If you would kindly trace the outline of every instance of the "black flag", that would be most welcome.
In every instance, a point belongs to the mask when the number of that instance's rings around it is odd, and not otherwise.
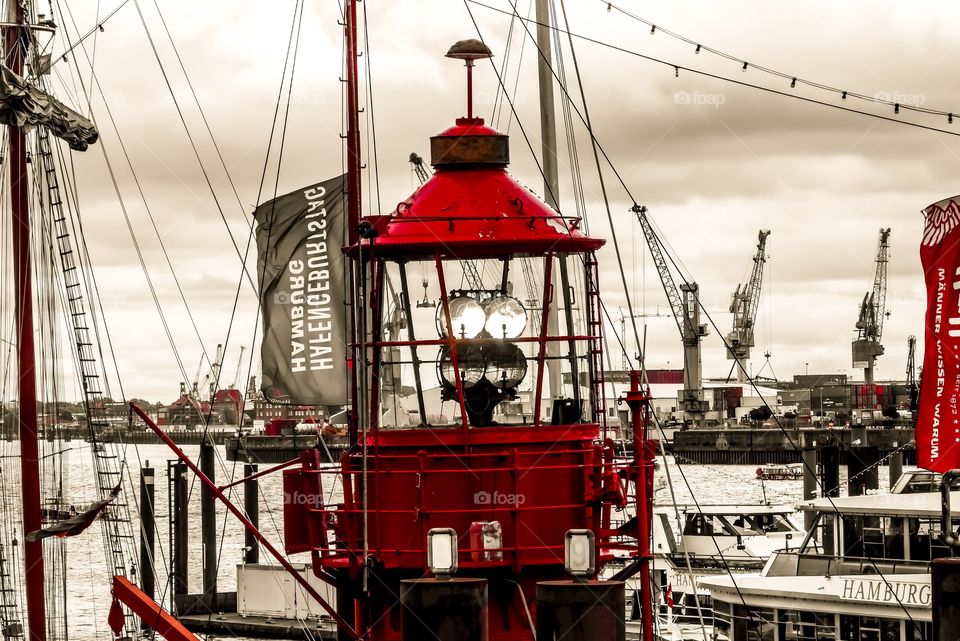
[[[253,212],[257,223],[258,269],[264,329],[261,353],[262,363],[262,390],[266,399],[273,403],[308,405],[344,405],[347,401],[346,345],[348,336],[344,299],[344,257],[340,249],[346,243],[346,224],[344,190],[344,175],[297,190],[262,204]]]

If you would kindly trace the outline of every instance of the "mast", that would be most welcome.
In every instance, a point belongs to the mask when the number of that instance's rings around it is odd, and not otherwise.
[[[23,532],[30,532],[42,529],[38,440],[38,424],[36,406],[36,371],[33,322],[29,210],[25,135],[19,127],[10,124],[8,128],[10,143],[10,181],[14,278],[15,282],[15,318],[18,360],[19,433],[21,452],[21,469]],[[42,540],[32,542],[24,541],[24,561],[29,632],[31,641],[46,641],[45,621],[44,562]],[[23,27],[25,21],[24,2],[11,2],[8,8],[8,22],[16,26],[7,26],[5,38],[7,64],[16,75],[23,76],[25,50],[28,44]]]
[[[360,222],[361,208],[361,170],[357,58],[357,0],[348,0],[346,7],[346,34],[347,114],[347,205],[349,244],[354,244],[357,239],[357,228]]]
[[[540,55],[538,61],[538,76],[541,134],[541,159],[544,178],[544,200],[554,211],[559,211],[559,184],[557,162],[557,139],[552,64],[551,22],[549,0],[536,0],[537,44]],[[549,358],[547,365],[550,393],[553,398],[561,396],[562,385],[558,345],[550,343],[547,347]],[[566,286],[568,279],[565,260],[560,256],[560,273],[555,275],[551,284],[554,291],[560,291],[566,297],[568,291]],[[548,316],[548,331],[555,336],[559,331],[559,314],[552,314]],[[564,300],[566,311],[570,312],[568,301]]]

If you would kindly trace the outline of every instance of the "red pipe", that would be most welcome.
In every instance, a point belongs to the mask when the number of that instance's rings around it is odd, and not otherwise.
[[[537,360],[538,368],[535,388],[534,411],[534,427],[540,427],[541,419],[543,376],[545,367],[546,345],[548,334],[548,323],[552,293],[552,275],[553,253],[545,255],[545,264],[543,302],[541,324],[541,330],[539,338],[539,352]],[[556,390],[551,390],[551,394],[555,394]]]
[[[348,623],[286,559],[247,518],[199,468],[183,452],[166,433],[157,426],[141,408],[131,402],[130,408],[132,412],[136,413],[146,424],[198,478],[226,507],[300,585],[336,622],[341,629],[353,640],[360,640],[359,636],[352,626]],[[327,581],[327,577],[319,576],[323,580]]]
[[[11,168],[10,175],[15,291],[15,318],[18,352],[18,374],[19,426],[23,515],[23,530],[26,533],[42,529],[38,441],[38,422],[36,402],[36,372],[32,302],[30,231],[25,135],[17,126],[9,126]],[[31,641],[46,641],[43,543],[39,541],[24,543],[27,613]],[[23,76],[25,40],[21,38],[21,26],[24,21],[23,6],[19,1],[16,5],[16,26],[7,28],[5,41],[9,67],[18,76]]]
[[[649,394],[641,388],[641,371],[630,371],[630,390],[626,396],[626,402],[631,411],[634,440],[634,460],[638,531],[637,551],[640,562],[641,611],[642,639],[653,639],[652,604],[652,592],[650,576],[651,544],[651,533],[655,446],[648,438]]]

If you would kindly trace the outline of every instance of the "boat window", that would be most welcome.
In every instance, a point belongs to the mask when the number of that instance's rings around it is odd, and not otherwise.
[[[821,547],[819,543],[822,538],[821,533],[823,525],[823,515],[820,513],[816,513],[810,529],[804,538],[799,550],[802,553],[812,553],[817,554],[821,553]]]
[[[701,514],[687,514],[683,535],[713,535],[715,531],[713,522],[711,517]]]
[[[783,514],[761,514],[757,516],[757,524],[760,530],[767,533],[774,532],[790,532],[795,531],[794,527]]]
[[[768,608],[751,608],[747,613],[745,620],[746,634],[744,638],[748,641],[774,641],[776,628],[773,610]],[[735,609],[735,616],[740,608]]]
[[[864,616],[860,617],[841,615],[841,638],[856,641],[898,641],[900,637],[900,620]]]
[[[905,633],[904,636],[904,641],[929,641],[933,638],[932,629],[932,622],[919,621],[914,619],[913,621],[908,620],[904,622]]]
[[[778,610],[778,641],[819,641],[832,640],[836,638],[835,616],[831,614],[792,610]]]
[[[733,640],[731,621],[732,623],[732,612],[733,606],[731,603],[720,601],[715,601],[713,610],[714,618],[714,633],[716,637],[722,636]]]

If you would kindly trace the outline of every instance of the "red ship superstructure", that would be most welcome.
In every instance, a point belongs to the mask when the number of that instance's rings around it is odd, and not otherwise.
[[[537,583],[571,579],[565,568],[565,544],[571,531],[592,534],[590,573],[610,559],[616,546],[610,513],[625,505],[627,481],[614,463],[612,442],[605,440],[601,318],[596,251],[605,243],[582,232],[579,219],[562,216],[510,176],[508,139],[471,114],[469,74],[475,59],[489,57],[489,50],[476,40],[456,43],[447,56],[465,60],[468,70],[468,116],[431,140],[433,176],[389,215],[363,218],[356,241],[345,250],[354,263],[357,282],[355,329],[360,366],[354,369],[354,444],[336,467],[323,466],[319,452],[305,454],[302,467],[285,471],[285,527],[287,552],[312,552],[315,572],[337,585],[337,611],[369,639],[401,639],[401,593],[423,577],[433,577],[427,557],[430,534],[455,533],[456,581],[485,580],[489,639],[530,639],[535,620]],[[332,486],[342,487],[342,503],[326,504]]]

